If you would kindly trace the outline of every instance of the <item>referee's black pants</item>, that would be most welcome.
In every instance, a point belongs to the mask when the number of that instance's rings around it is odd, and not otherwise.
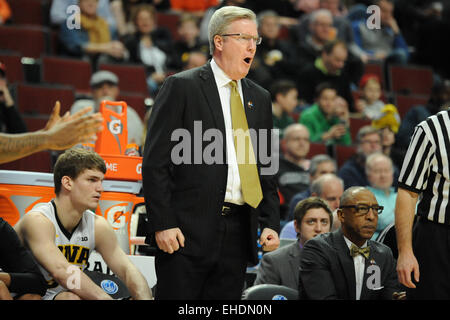
[[[204,257],[197,257],[185,255],[179,251],[169,254],[159,251],[155,258],[155,265],[157,280],[155,299],[162,300],[240,300],[245,282],[246,271],[249,254],[249,210],[239,210],[221,216],[218,232],[218,239],[217,248]],[[185,240],[185,246],[189,246],[189,239]]]
[[[441,299],[450,300],[450,226],[433,222],[419,216],[417,223],[414,225],[413,234],[413,250],[419,265],[420,276],[418,284],[413,280],[417,289],[407,289],[407,299],[416,300],[437,300]]]

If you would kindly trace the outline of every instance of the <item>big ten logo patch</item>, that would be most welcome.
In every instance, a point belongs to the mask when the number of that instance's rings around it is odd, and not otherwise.
[[[118,230],[126,226],[130,221],[132,204],[127,202],[122,202],[120,203],[116,203],[108,207],[104,210],[102,209],[105,219],[110,223],[114,230]]]

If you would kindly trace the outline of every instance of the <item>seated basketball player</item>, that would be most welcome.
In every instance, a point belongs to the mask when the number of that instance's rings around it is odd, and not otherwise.
[[[56,198],[49,202],[38,204],[17,223],[16,230],[20,238],[33,254],[48,284],[48,289],[43,299],[73,300],[86,299],[112,299],[84,273],[79,271],[86,268],[90,252],[94,249],[101,254],[108,267],[123,281],[134,299],[152,299],[151,292],[144,277],[132,263],[118,244],[117,238],[110,224],[102,217],[94,213],[103,190],[102,183],[106,169],[104,160],[94,152],[82,149],[69,149],[58,158],[54,168],[54,181]]]

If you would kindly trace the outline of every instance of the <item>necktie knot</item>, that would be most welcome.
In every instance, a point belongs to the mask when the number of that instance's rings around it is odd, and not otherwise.
[[[236,89],[237,87],[237,81],[235,80],[233,80],[229,82],[229,84],[231,88],[232,89]]]
[[[362,255],[365,259],[368,259],[370,254],[370,247],[366,246],[368,247],[361,248],[353,244],[352,243],[350,250],[350,255],[353,257],[357,256],[358,254]]]

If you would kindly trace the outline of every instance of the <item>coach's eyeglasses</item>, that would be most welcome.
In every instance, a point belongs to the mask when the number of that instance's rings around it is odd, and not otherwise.
[[[362,205],[350,205],[340,206],[340,209],[347,208],[352,208],[356,210],[355,216],[363,216],[368,214],[370,209],[372,209],[373,213],[377,215],[381,214],[384,208],[383,206],[375,205],[371,206],[365,205],[360,204]]]
[[[252,36],[247,34],[241,33],[235,33],[231,34],[225,34],[219,35],[223,37],[228,36],[237,37],[236,39],[241,42],[245,42],[248,43],[253,40],[257,46],[258,45],[261,44],[262,40],[262,37],[258,36]]]

